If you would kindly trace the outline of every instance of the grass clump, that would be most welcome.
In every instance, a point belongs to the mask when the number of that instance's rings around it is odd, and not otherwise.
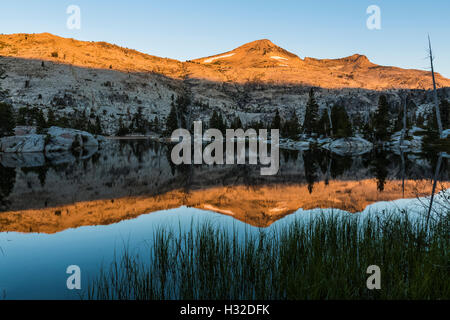
[[[450,299],[450,283],[448,278],[450,267],[450,256],[449,221],[448,217],[430,222],[425,232],[425,219],[420,218],[413,220],[404,215],[381,220],[373,216],[362,218],[355,215],[324,215],[311,219],[299,220],[287,225],[265,231],[239,233],[207,223],[193,225],[186,231],[175,231],[163,228],[155,231],[149,261],[127,251],[108,268],[103,268],[97,278],[90,283],[87,295],[89,299],[142,299],[146,300],[187,299],[192,300],[213,299],[269,299],[295,300],[300,299]],[[366,271],[369,265],[378,265],[381,269],[381,290],[369,290],[366,286],[368,275]]]

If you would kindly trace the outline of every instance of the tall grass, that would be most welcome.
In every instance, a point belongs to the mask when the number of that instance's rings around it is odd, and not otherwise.
[[[241,233],[214,226],[211,222],[193,225],[186,231],[160,229],[155,232],[149,261],[144,261],[137,255],[133,255],[127,250],[107,268],[103,268],[97,278],[90,283],[87,295],[90,299],[296,299],[450,299],[450,256],[449,221],[448,217],[430,223],[426,232],[424,218],[412,221],[403,215],[381,220],[373,216],[366,218],[353,216],[325,215],[306,221],[297,220],[291,224],[266,231]],[[366,286],[368,276],[366,272],[368,265],[378,265],[381,269],[381,290],[368,290]]]

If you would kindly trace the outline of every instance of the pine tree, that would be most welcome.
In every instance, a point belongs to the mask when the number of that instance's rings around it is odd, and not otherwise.
[[[222,116],[222,115],[215,110],[214,110],[209,122],[209,128],[212,128],[217,129],[224,133],[225,132],[227,127],[227,123],[225,119]],[[240,122],[240,118],[239,121],[238,126]]]
[[[221,114],[222,113],[218,113],[217,124],[216,129],[217,129],[222,132],[223,126],[223,118]]]
[[[98,115],[96,117],[94,132],[95,134],[100,135],[102,134],[102,128],[100,119]]]
[[[191,102],[187,95],[179,95],[174,103],[172,101],[171,110],[168,117],[166,121],[166,133],[171,134],[175,130],[179,128],[187,128],[188,123],[186,123],[190,120],[185,117],[189,114],[188,109]]]
[[[137,112],[134,117],[132,121],[133,128],[134,128],[136,132],[144,134],[146,133],[147,122],[144,118],[143,113],[143,108],[141,107],[139,107]]]
[[[298,118],[295,112],[294,112],[292,117],[288,120],[285,121],[281,126],[281,135],[284,137],[292,139],[296,139],[301,132],[301,128],[300,127]]]
[[[242,123],[239,116],[236,116],[232,123],[232,129],[238,129],[242,128]]]
[[[37,116],[36,123],[36,131],[38,134],[42,134],[43,133],[45,128],[47,128],[47,123],[46,121],[42,110],[40,110]]]
[[[157,116],[156,115],[153,121],[153,131],[158,132],[160,131],[159,124],[159,120]]]
[[[319,107],[317,103],[315,98],[313,89],[311,88],[309,95],[309,99],[308,102],[306,106],[305,117],[303,125],[303,129],[306,134],[318,133],[319,129],[319,120],[320,122],[319,113]]]
[[[217,129],[224,133],[226,132],[227,124],[226,119],[221,115],[223,114],[219,114],[218,116]]]
[[[450,102],[447,100],[442,100],[440,104],[440,110],[442,125],[444,130],[450,128]]]
[[[216,129],[220,126],[219,121],[219,116],[216,110],[214,110],[212,116],[210,117],[209,124],[209,128]]]
[[[386,141],[389,136],[389,129],[390,125],[389,116],[389,105],[387,99],[385,95],[381,95],[379,99],[378,108],[374,116],[374,133],[376,141]]]
[[[334,105],[331,111],[331,117],[334,131],[337,138],[344,138],[349,137],[353,135],[353,129],[348,115],[344,107],[338,105]]]
[[[362,127],[362,131],[363,135],[364,138],[370,141],[373,141],[374,139],[373,121],[373,117],[372,114],[369,113],[368,119],[367,120]]]
[[[47,117],[47,125],[48,127],[55,126],[57,123],[55,115],[53,111],[53,110],[50,109],[48,112]]]
[[[70,127],[80,130],[88,131],[92,131],[90,129],[90,122],[86,114],[85,110],[84,109],[80,116],[76,116],[75,119],[76,120],[70,121],[72,123],[67,123],[67,126]]]
[[[122,118],[120,118],[119,121],[119,126],[118,130],[116,134],[118,136],[124,136],[128,134],[130,133],[128,132],[130,132],[128,128],[126,128],[123,122]]]
[[[0,103],[0,137],[9,136],[10,136],[14,135],[15,121],[14,114],[12,106],[4,103]]]
[[[362,113],[355,113],[353,116],[353,131],[361,131],[361,130],[365,124],[365,123],[361,114]]]
[[[279,110],[277,108],[276,113],[272,121],[271,125],[271,129],[281,129],[281,119],[279,114]]]
[[[290,121],[289,132],[289,137],[293,138],[294,139],[298,137],[298,136],[301,132],[300,123],[299,125],[299,120],[296,113],[294,111],[293,115]]]
[[[176,109],[174,108],[176,108],[174,104],[173,103],[169,114],[166,121],[166,133],[169,135],[171,135],[173,131],[174,131],[179,128],[178,123]]]
[[[318,133],[321,135],[330,136],[331,134],[331,130],[329,121],[328,112],[327,110],[324,110],[321,115],[319,122],[319,128]]]
[[[178,125],[177,129],[178,128],[187,128],[187,123],[189,119],[185,117],[189,114],[188,109],[188,108],[191,102],[189,98],[186,94],[181,94],[183,95],[178,96],[175,102],[175,109],[177,117]]]
[[[426,131],[427,131],[424,143],[432,143],[438,139],[439,139],[439,130],[436,115],[434,111],[428,116],[427,120]],[[449,128],[449,113],[450,103],[446,100],[441,100],[439,107],[442,125],[444,130]]]
[[[25,107],[20,107],[18,111],[16,122],[17,125],[26,125],[27,123],[27,108]]]

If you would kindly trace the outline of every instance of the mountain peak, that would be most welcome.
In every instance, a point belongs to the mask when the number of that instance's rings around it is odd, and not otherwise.
[[[288,60],[292,60],[291,62],[299,63],[303,62],[296,55],[276,45],[268,39],[260,39],[242,45],[237,48],[227,52],[195,60],[194,61],[204,64],[216,63],[214,64],[238,65],[242,67],[262,67],[285,66]]]
[[[237,51],[244,51],[248,53],[259,53],[263,55],[265,55],[269,53],[280,53],[286,55],[290,57],[298,57],[294,54],[293,54],[286,50],[276,45],[271,41],[268,39],[260,39],[262,40],[258,40],[247,43],[239,47],[232,51],[232,52]]]
[[[273,42],[268,39],[259,39],[261,40],[256,40],[245,44],[239,47],[248,47],[259,48],[263,48],[278,47]]]
[[[364,64],[371,63],[367,56],[360,54],[354,54],[350,56],[342,59],[343,60],[345,60],[359,63]]]
[[[364,68],[371,67],[376,65],[369,60],[366,55],[358,54],[353,54],[353,55],[341,58],[335,59],[318,59],[307,57],[304,60],[307,64],[312,65],[317,65],[330,67],[335,68],[339,66],[341,68],[356,68],[354,67]]]

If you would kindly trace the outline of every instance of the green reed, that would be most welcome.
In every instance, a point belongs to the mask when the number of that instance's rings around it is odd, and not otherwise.
[[[378,219],[375,214],[364,218],[354,215],[323,214],[313,219],[295,221],[289,225],[279,226],[266,231],[244,233],[215,226],[211,223],[193,224],[185,231],[160,228],[155,232],[149,260],[131,254],[128,249],[109,266],[102,268],[98,277],[90,283],[87,295],[89,299],[322,299],[450,299],[450,227],[448,216],[431,222],[425,231],[425,219],[419,218],[412,220],[405,215],[394,215],[386,219]],[[370,290],[366,288],[367,272],[368,265],[378,265],[381,269],[381,290]]]

